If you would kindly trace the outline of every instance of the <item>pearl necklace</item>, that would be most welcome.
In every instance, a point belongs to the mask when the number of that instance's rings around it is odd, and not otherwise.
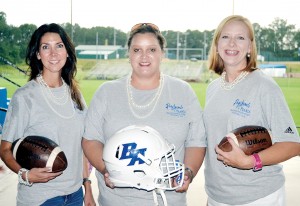
[[[68,93],[67,91],[67,87],[65,81],[61,77],[63,83],[62,87],[64,87],[64,92],[62,96],[60,97],[55,96],[53,92],[52,93],[51,89],[45,81],[42,76],[43,75],[38,75],[37,78],[38,82],[42,85],[47,89],[47,92],[51,98],[50,98],[53,102],[54,103],[58,105],[65,105],[69,99],[69,95],[66,93]]]
[[[136,118],[142,119],[147,117],[151,115],[155,109],[162,92],[164,84],[164,77],[162,73],[160,75],[160,81],[159,86],[157,89],[157,91],[152,100],[148,103],[144,105],[140,105],[135,102],[133,96],[131,88],[131,75],[128,76],[127,81],[127,93],[129,106],[132,113]],[[136,111],[135,112],[135,107],[138,111],[139,112],[144,111],[150,107],[152,105],[153,105],[151,110],[147,113],[144,115],[138,115]]]
[[[46,102],[53,112],[59,116],[64,119],[71,119],[75,114],[75,107],[70,95],[69,94],[68,96],[69,92],[67,92],[67,88],[66,84],[63,79],[62,79],[65,90],[63,95],[61,96],[63,97],[56,97],[52,92],[50,88],[47,83],[43,80],[42,75],[38,75],[36,79],[37,79],[38,83],[43,87],[41,87],[42,93]],[[51,99],[51,101],[60,106],[62,106],[69,102],[68,100],[71,100],[72,114],[68,116],[63,115],[58,112],[50,103],[47,99]],[[66,95],[66,100],[62,103],[57,102],[57,100],[64,98],[65,98]]]
[[[221,73],[221,88],[225,90],[229,90],[233,89],[235,85],[242,81],[249,73],[249,71],[242,71],[239,75],[239,76],[234,79],[235,80],[231,82],[227,82],[225,78],[226,76],[226,71],[223,71],[222,75]]]

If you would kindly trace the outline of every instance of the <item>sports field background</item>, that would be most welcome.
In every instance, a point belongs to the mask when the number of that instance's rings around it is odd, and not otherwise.
[[[94,93],[103,82],[125,75],[130,71],[130,65],[127,60],[123,59],[117,60],[83,60],[79,59],[77,64],[78,70],[76,78],[78,81],[82,92],[88,105],[90,102]],[[189,81],[192,87],[196,93],[202,107],[205,107],[205,92],[209,82],[218,76],[207,70],[206,66],[206,62],[200,61],[194,62],[188,61],[166,60],[162,64],[162,69],[164,73],[179,77]],[[274,78],[282,90],[284,94],[293,117],[296,124],[299,128],[300,124],[300,78]],[[27,82],[28,77],[12,67],[5,65],[0,65],[0,74],[9,79],[22,86]],[[18,87],[0,77],[0,87],[7,87],[8,98],[11,98],[13,94]],[[291,63],[286,63],[288,72],[300,73],[300,62],[289,62]],[[17,65],[23,70],[27,70],[26,65]],[[98,76],[94,75],[98,72]],[[298,127],[298,132],[300,131]]]

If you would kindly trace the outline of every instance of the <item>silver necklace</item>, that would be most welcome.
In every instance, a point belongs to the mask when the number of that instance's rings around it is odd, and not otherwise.
[[[56,100],[55,100],[52,98],[56,96],[52,93],[52,92],[50,88],[40,75],[36,77],[38,82],[41,86],[42,93],[46,102],[53,112],[59,116],[60,117],[64,119],[70,119],[74,117],[75,113],[75,109],[74,104],[69,93],[69,92],[64,91],[69,95],[62,95],[67,97],[65,101],[66,101],[65,103],[61,104],[57,104]],[[69,102],[68,100],[70,100],[70,102],[72,110],[72,114],[68,116],[61,114],[52,106],[48,100],[49,99],[53,100],[51,101],[53,102],[60,106],[62,106]],[[66,86],[64,82],[63,80],[63,84],[64,84],[66,88]],[[52,95],[49,95],[49,93],[50,91]]]
[[[249,73],[249,71],[242,71],[239,75],[239,76],[234,79],[235,80],[231,82],[227,82],[225,78],[226,76],[226,71],[223,71],[222,75],[221,73],[221,88],[225,90],[229,90],[233,89],[235,85],[242,81]]]
[[[159,100],[163,89],[164,83],[164,76],[161,72],[160,77],[160,82],[156,93],[152,99],[148,103],[144,105],[140,105],[135,102],[133,96],[131,86],[131,75],[128,76],[127,81],[127,89],[128,103],[131,111],[133,115],[137,118],[142,119],[147,117],[151,115],[154,111]],[[141,112],[145,113],[145,114],[143,115],[136,114],[139,112],[140,114]],[[149,108],[152,106],[152,107],[149,112],[147,113],[146,114],[145,112],[150,109]]]

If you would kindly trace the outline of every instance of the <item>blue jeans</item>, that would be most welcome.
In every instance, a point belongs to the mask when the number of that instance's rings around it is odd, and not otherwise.
[[[41,206],[82,206],[83,204],[83,191],[81,186],[80,189],[77,191],[71,194],[62,196],[59,196],[49,199],[42,204]]]

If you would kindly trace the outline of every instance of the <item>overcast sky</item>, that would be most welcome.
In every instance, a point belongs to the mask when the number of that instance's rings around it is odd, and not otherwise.
[[[41,0],[0,0],[0,11],[6,13],[7,24],[17,26],[26,23],[30,23],[39,26],[45,23],[49,23],[53,22],[58,23],[76,23],[83,27],[89,28],[97,26],[112,26],[125,32],[129,31],[134,24],[142,22],[151,22],[157,25],[162,30],[185,31],[188,29],[202,31],[215,29],[220,21],[227,16],[233,14],[245,15],[252,23],[259,23],[261,26],[266,27],[273,22],[276,17],[286,20],[288,24],[293,24],[300,30],[300,0],[53,0],[49,1]],[[71,8],[71,1],[73,6]]]

